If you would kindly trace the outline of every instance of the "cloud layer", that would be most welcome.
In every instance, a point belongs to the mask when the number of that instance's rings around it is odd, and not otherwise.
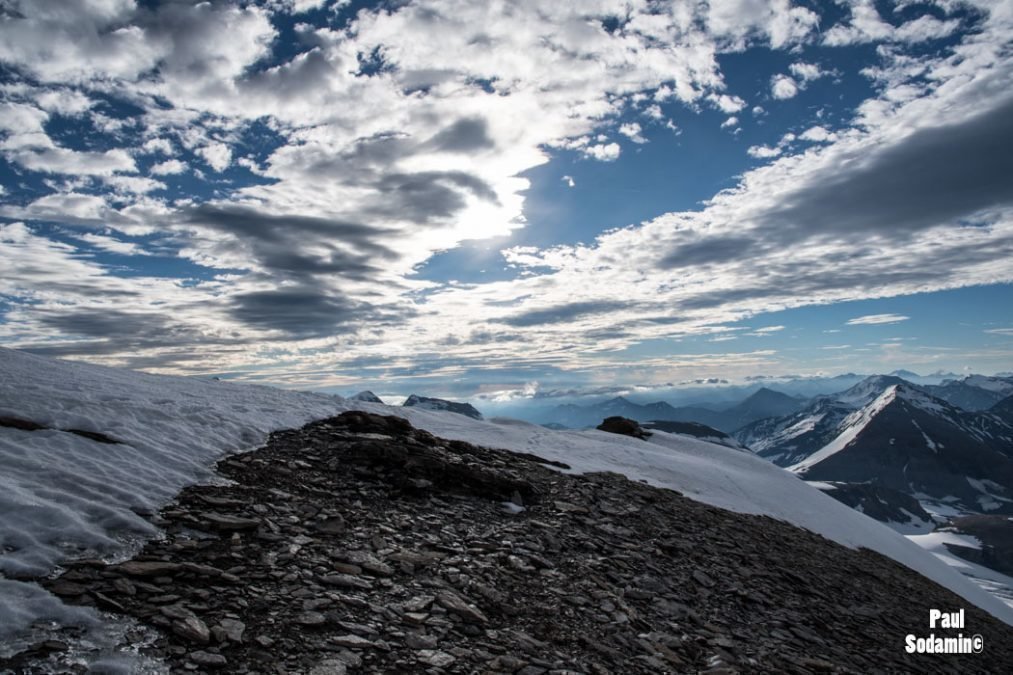
[[[0,148],[9,180],[0,200],[1,342],[38,350],[171,370],[277,370],[279,380],[322,386],[334,372],[443,373],[489,368],[599,369],[638,344],[693,335],[727,337],[727,324],[777,309],[1010,281],[1013,249],[1013,71],[1006,45],[1013,34],[1013,13],[999,2],[940,3],[930,11],[880,14],[873,2],[847,2],[839,21],[787,0],[724,2],[477,3],[460,0],[428,0],[355,13],[343,2],[268,3],[264,8],[228,3],[24,0],[0,15],[0,61],[13,75],[0,91]],[[698,210],[668,213],[640,224],[618,223],[586,244],[503,249],[512,277],[489,282],[452,283],[420,278],[418,267],[442,252],[532,227],[524,210],[529,171],[563,155],[619,166],[658,133],[677,129],[672,114],[734,116],[736,129],[751,108],[794,99],[832,75],[835,49],[871,42],[880,48],[862,73],[875,93],[836,126],[815,118],[774,144],[748,148],[759,163]],[[790,66],[764,75],[768,92],[730,91],[719,57],[756,48],[781,50]]]

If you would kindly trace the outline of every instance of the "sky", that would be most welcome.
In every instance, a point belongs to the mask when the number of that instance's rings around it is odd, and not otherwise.
[[[703,379],[739,381],[760,375],[913,371],[993,372],[1013,370],[1013,6],[1006,0],[792,2],[787,0],[569,2],[276,0],[261,2],[118,0],[0,0],[0,345],[97,363],[346,393],[367,387],[386,395],[421,393],[493,401],[526,399],[551,390],[658,389]]]

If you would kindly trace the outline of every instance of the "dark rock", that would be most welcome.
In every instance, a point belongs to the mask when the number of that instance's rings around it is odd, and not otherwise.
[[[644,430],[637,421],[619,416],[605,418],[602,423],[595,428],[611,433],[629,436],[641,439],[646,439],[651,435],[649,431]]]

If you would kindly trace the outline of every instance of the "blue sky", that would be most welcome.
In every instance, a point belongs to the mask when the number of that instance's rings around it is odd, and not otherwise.
[[[0,22],[0,346],[163,372],[205,374],[342,392],[368,387],[393,396],[413,391],[494,401],[521,399],[549,389],[595,392],[610,387],[662,388],[694,379],[879,370],[994,372],[1013,368],[1013,67],[1013,12],[990,0],[792,2],[788,1],[512,3],[510,12],[465,0],[371,3],[324,0],[213,2],[48,1],[20,2]]]

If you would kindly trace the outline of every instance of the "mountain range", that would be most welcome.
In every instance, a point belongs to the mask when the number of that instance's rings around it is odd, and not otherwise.
[[[731,432],[756,420],[789,414],[806,404],[804,400],[764,387],[759,389],[740,402],[728,407],[692,406],[675,407],[663,400],[645,404],[639,404],[621,396],[599,403],[588,405],[564,404],[551,409],[541,420],[543,424],[551,424],[571,428],[586,428],[600,423],[602,419],[613,416],[620,416],[640,422],[663,421],[700,423],[726,433]]]
[[[1008,411],[1013,404],[1003,399],[993,411],[981,412],[961,409],[930,393],[938,388],[917,386],[895,376],[873,376],[837,395],[819,397],[791,415],[760,420],[735,432],[734,436],[757,454],[810,480],[872,483],[923,499],[932,499],[973,512],[1013,513],[1013,422]],[[1006,382],[991,377],[989,383],[999,391]]]

